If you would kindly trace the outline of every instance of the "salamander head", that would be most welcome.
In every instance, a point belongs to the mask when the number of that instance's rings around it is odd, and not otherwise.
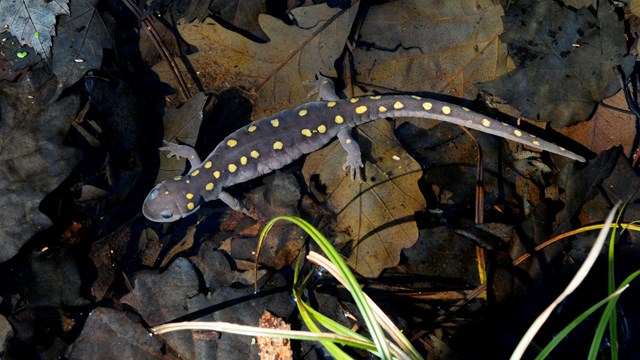
[[[179,177],[164,181],[155,186],[150,192],[143,203],[142,212],[147,219],[157,222],[172,222],[189,215],[198,210],[200,201],[200,195],[191,193],[185,190],[185,182]]]

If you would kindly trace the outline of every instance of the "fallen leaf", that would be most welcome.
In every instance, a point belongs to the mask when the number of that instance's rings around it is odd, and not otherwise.
[[[618,75],[613,69],[619,66],[624,74],[630,74],[636,59],[631,56],[624,56],[628,53],[624,29],[624,22],[619,20],[612,4],[600,4],[596,15],[588,7],[573,11],[557,2],[536,2],[532,3],[518,3],[510,7],[504,19],[505,32],[500,39],[509,44],[510,54],[518,64],[515,70],[495,80],[479,85],[481,89],[496,95],[518,109],[526,117],[550,122],[555,126],[568,126],[587,119],[592,113],[598,101],[611,96],[620,89]]]
[[[414,212],[425,210],[426,204],[417,184],[422,175],[422,169],[404,150],[393,134],[393,127],[388,121],[376,121],[358,127],[356,139],[362,148],[365,178],[365,183],[350,180],[342,169],[346,153],[337,141],[307,157],[302,172],[307,182],[317,188],[323,188],[316,195],[337,217],[336,229],[348,233],[354,243],[348,262],[358,273],[368,277],[377,277],[383,269],[397,265],[400,259],[401,250],[411,246],[418,240],[418,231],[414,219]]]
[[[627,113],[613,110],[604,106],[598,106],[590,121],[582,122],[568,128],[557,129],[558,131],[576,141],[595,153],[599,153],[609,149],[614,146],[621,145],[628,158],[632,155],[630,153],[634,147],[634,143],[636,136],[636,119],[634,115]],[[623,91],[619,91],[613,96],[603,101],[608,105],[613,106],[619,109],[628,109],[628,105],[625,99]]]
[[[61,183],[71,172],[78,162],[78,150],[63,145],[64,133],[67,129],[66,121],[73,118],[79,107],[79,97],[75,96],[57,97],[57,82],[47,72],[32,70],[15,83],[4,83],[0,88],[0,170],[0,193],[0,208],[12,210],[0,212],[0,263],[14,256],[34,233],[47,227],[51,222],[39,209],[40,201]]]
[[[76,0],[71,3],[71,10],[69,15],[63,15],[58,18],[57,38],[53,45],[51,64],[52,70],[64,89],[78,81],[87,71],[100,68],[103,55],[103,48],[113,48],[113,42],[110,26],[103,19],[96,6],[99,0]]]
[[[80,291],[81,280],[78,265],[71,254],[67,247],[53,251],[47,251],[35,253],[30,256],[29,268],[27,272],[26,290],[29,303],[32,306],[75,306],[86,305],[90,302],[81,296]]]
[[[335,74],[334,62],[342,52],[358,8],[357,4],[347,9],[333,9],[324,4],[295,10],[291,12],[295,25],[287,25],[280,20],[264,14],[259,17],[260,26],[270,39],[269,43],[259,43],[251,40],[236,32],[231,31],[209,18],[202,23],[195,22],[178,26],[178,30],[185,40],[198,48],[198,52],[188,56],[191,65],[198,73],[198,77],[207,92],[219,92],[227,88],[231,84],[251,91],[254,99],[254,118],[258,119],[280,110],[306,102],[308,91],[304,85],[304,81],[311,80],[319,71],[328,76]],[[164,82],[172,83],[173,79],[166,64],[162,63],[153,68]]]
[[[153,336],[141,325],[132,321],[126,313],[106,308],[98,307],[89,314],[79,337],[69,347],[65,355],[69,360],[92,359],[100,360],[113,359],[172,359],[163,352],[163,344],[160,336]]]
[[[221,288],[210,294],[209,298],[216,310],[213,314],[214,320],[239,324],[255,326],[265,309],[283,318],[288,319],[297,311],[291,296],[290,289],[286,286],[287,282],[280,273],[276,273],[270,278],[270,283],[276,286],[283,286],[277,291],[265,291],[256,296],[253,285],[241,287],[235,286]],[[234,359],[256,359],[258,354],[258,348],[252,343],[253,337],[233,334],[224,334],[217,342],[217,353],[213,358],[226,359],[232,353]]]
[[[64,0],[41,1],[39,0],[4,0],[0,2],[0,23],[4,29],[18,38],[23,45],[27,45],[34,49],[43,59],[50,59],[50,49],[52,45],[52,38],[55,34],[55,28],[56,16],[65,14],[69,14],[68,1]]]
[[[121,302],[134,308],[145,320],[148,324],[157,325],[205,308],[211,305],[204,295],[199,293],[198,277],[191,262],[184,258],[178,258],[162,275],[154,272],[138,272],[135,277],[134,284],[134,290],[122,297]],[[215,358],[215,344],[198,338],[197,332],[181,331],[161,335],[169,345],[184,358],[194,358],[197,353],[205,358]],[[198,319],[202,321],[212,321],[211,315],[205,315]]]
[[[469,99],[476,98],[478,91],[474,83],[491,80],[509,70],[513,67],[506,53],[506,47],[498,39],[503,30],[502,22],[503,8],[498,2],[486,0],[475,1],[472,7],[467,0],[430,2],[428,6],[421,0],[404,0],[383,3],[369,8],[363,21],[353,54],[358,83],[389,89],[415,92],[429,91]]]

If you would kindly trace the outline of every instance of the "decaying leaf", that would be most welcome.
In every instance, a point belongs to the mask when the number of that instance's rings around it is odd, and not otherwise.
[[[95,7],[99,0],[76,0],[71,3],[70,15],[63,15],[59,17],[57,29],[58,33],[56,40],[53,44],[52,57],[52,69],[64,89],[79,80],[88,70],[99,69],[102,61],[103,48],[112,48],[111,30]]]
[[[252,91],[255,99],[254,118],[258,119],[275,112],[307,102],[309,89],[304,87],[304,81],[312,80],[316,73],[321,72],[326,75],[335,74],[334,62],[342,52],[358,7],[357,5],[347,9],[333,9],[323,4],[292,11],[292,16],[297,25],[287,25],[275,18],[267,15],[260,15],[259,20],[260,26],[270,39],[268,43],[257,43],[236,32],[231,31],[209,18],[202,23],[195,22],[178,26],[179,31],[185,40],[198,48],[198,52],[189,56],[190,63],[198,73],[198,77],[207,92],[219,92],[225,89],[231,84]],[[171,83],[172,79],[164,62],[153,68],[165,82]]]
[[[289,360],[293,359],[293,353],[291,349],[291,344],[289,339],[265,337],[258,337],[257,342],[260,349],[260,360]],[[266,310],[260,318],[258,326],[262,328],[285,330],[291,330],[291,325],[286,323],[280,318],[267,311]]]
[[[0,3],[0,24],[4,29],[18,38],[22,44],[27,45],[34,49],[42,58],[47,59],[50,57],[50,49],[52,45],[52,38],[55,34],[56,15],[69,14],[68,0],[54,0],[50,1],[30,0],[2,0]]]
[[[4,83],[0,88],[0,170],[0,207],[11,211],[0,211],[0,262],[4,262],[15,255],[34,233],[50,225],[50,220],[38,208],[41,200],[65,179],[77,163],[77,150],[63,145],[63,135],[66,128],[64,120],[73,118],[79,106],[79,97],[69,96],[56,100],[57,82],[44,72],[32,70],[16,83]]]
[[[137,274],[134,283],[135,289],[120,300],[136,309],[144,318],[147,323],[157,325],[204,308],[211,305],[204,295],[198,293],[199,288],[197,275],[194,270],[193,265],[187,260],[179,257],[169,268],[166,272],[159,274],[152,272],[142,272]],[[214,358],[215,345],[210,342],[204,341],[196,336],[196,332],[182,331],[162,335],[170,346],[187,358],[194,358],[197,352],[208,358]],[[211,315],[206,315],[199,319],[203,321],[211,321]]]
[[[99,307],[90,313],[84,325],[82,333],[68,349],[65,355],[69,360],[92,359],[136,359],[163,358],[163,345],[160,337],[151,335],[145,328],[131,320],[127,314],[111,309]]]
[[[618,76],[614,69],[619,66],[624,74],[630,74],[636,58],[624,55],[628,53],[624,31],[624,22],[619,20],[612,4],[601,3],[595,15],[589,7],[576,10],[561,6],[558,2],[522,2],[510,7],[508,14],[504,17],[505,32],[500,39],[509,44],[510,54],[518,64],[517,69],[493,81],[480,85],[481,89],[496,95],[510,103],[527,117],[551,122],[554,126],[566,126],[588,119],[599,101],[612,95],[620,89]]]
[[[406,153],[393,134],[393,126],[387,121],[376,121],[359,127],[356,138],[362,149],[366,181],[361,183],[350,179],[342,169],[346,153],[337,141],[308,157],[302,171],[306,180],[322,191],[317,196],[326,202],[326,206],[337,215],[337,229],[347,233],[354,242],[352,252],[347,262],[359,273],[368,277],[377,277],[383,269],[397,265],[400,259],[400,252],[415,243],[418,238],[418,230],[414,221],[414,212],[425,210],[426,204],[417,184],[422,174],[420,166]]]

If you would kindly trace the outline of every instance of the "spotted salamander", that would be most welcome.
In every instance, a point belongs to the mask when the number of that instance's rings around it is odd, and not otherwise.
[[[148,219],[158,222],[171,222],[194,213],[202,203],[216,199],[222,200],[232,208],[247,213],[246,207],[223,189],[239,183],[243,183],[291,163],[305,154],[311,153],[321,148],[337,137],[347,153],[347,161],[343,168],[349,171],[352,178],[360,178],[361,158],[360,148],[351,135],[351,128],[378,119],[392,117],[410,117],[436,119],[456,124],[511,140],[580,161],[586,161],[583,157],[554,144],[539,138],[504,122],[492,119],[461,106],[413,95],[376,95],[340,100],[333,89],[333,84],[326,78],[321,78],[318,88],[324,100],[304,104],[292,110],[286,110],[247,125],[228,135],[202,162],[193,148],[169,143],[161,150],[168,150],[170,155],[186,157],[191,163],[189,174],[162,181],[151,190],[143,204],[143,213]]]

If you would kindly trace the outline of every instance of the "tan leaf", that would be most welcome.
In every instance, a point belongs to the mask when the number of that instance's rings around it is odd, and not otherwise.
[[[346,154],[337,141],[307,157],[302,171],[307,182],[312,182],[311,177],[317,175],[321,186],[326,187],[324,199],[321,194],[317,196],[326,202],[326,206],[337,215],[337,230],[347,233],[355,242],[348,262],[359,273],[368,277],[377,277],[383,269],[394,266],[399,262],[401,250],[413,245],[418,240],[418,230],[414,221],[414,212],[425,210],[426,204],[417,183],[422,175],[422,170],[415,160],[406,153],[393,134],[393,126],[387,121],[377,121],[359,126],[357,139],[362,148],[366,179],[364,183],[353,181],[341,170]]]
[[[261,14],[259,21],[261,28],[270,39],[269,43],[258,43],[225,28],[213,20],[208,18],[204,23],[195,22],[179,26],[179,31],[186,41],[198,48],[198,52],[189,56],[190,65],[198,72],[198,76],[206,92],[219,92],[227,88],[231,83],[254,93],[254,118],[261,118],[274,112],[307,102],[309,89],[304,87],[304,81],[312,79],[319,70],[325,75],[335,75],[333,64],[342,52],[354,18],[358,8],[357,4],[348,9],[333,9],[323,5],[295,9],[290,13],[296,25],[288,25],[273,17]],[[166,66],[163,62],[154,68],[162,80],[169,83],[173,82]]]
[[[473,7],[466,0],[431,2],[427,6],[420,0],[408,0],[387,3],[369,8],[361,29],[359,42],[372,45],[355,47],[353,54],[359,82],[397,90],[412,91],[427,91],[474,99],[478,93],[474,83],[495,79],[514,67],[507,55],[507,47],[498,40],[503,28],[501,16],[505,14],[499,2],[485,0],[475,1]]]

